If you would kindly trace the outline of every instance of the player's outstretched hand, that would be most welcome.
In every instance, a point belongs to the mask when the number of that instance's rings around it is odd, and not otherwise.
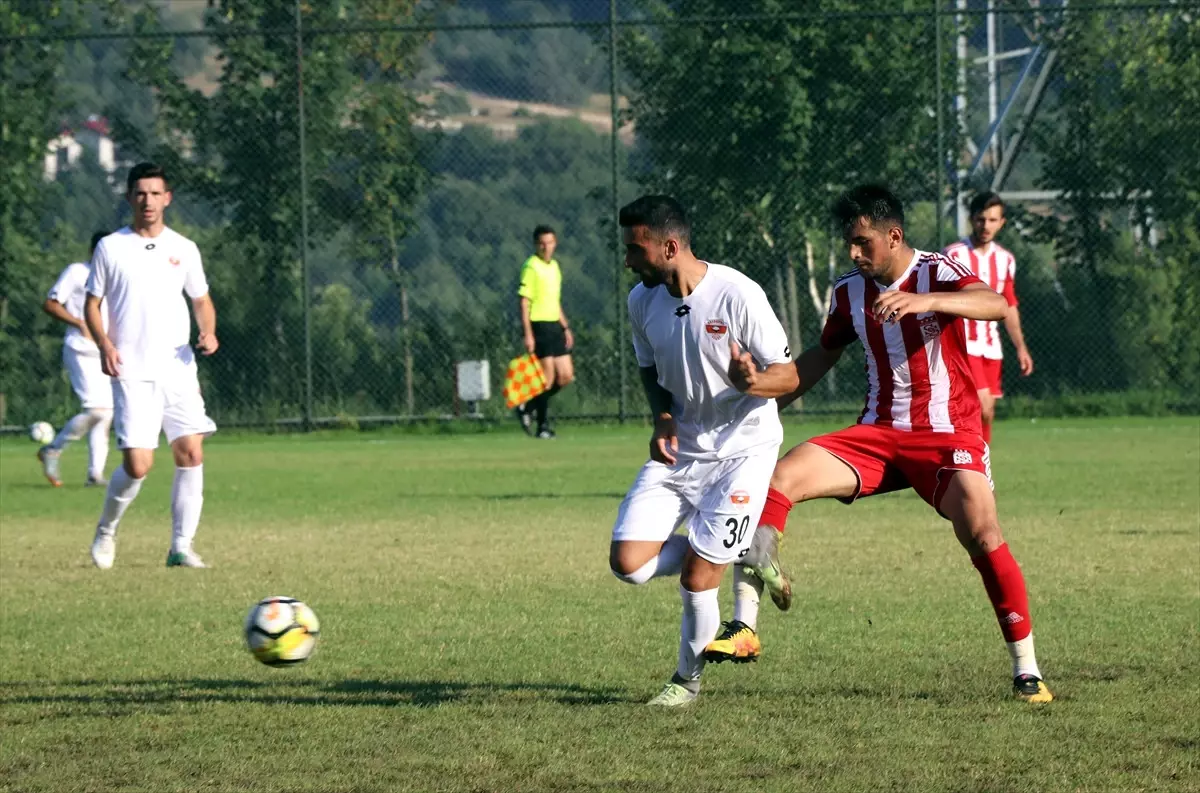
[[[678,451],[678,441],[675,422],[673,417],[656,417],[654,433],[650,442],[650,458],[655,461],[669,465],[674,465],[677,459],[675,455]]]
[[[111,377],[119,377],[122,361],[121,357],[114,344],[110,342],[101,349],[101,364],[103,373]]]
[[[873,315],[877,322],[884,323],[895,323],[905,316],[915,314],[927,312],[932,310],[932,295],[898,291],[886,291],[879,296],[873,307]]]
[[[728,374],[730,380],[738,391],[745,393],[756,384],[759,374],[757,365],[748,351],[741,351],[736,342],[731,342],[730,347],[731,357]]]
[[[210,355],[216,352],[219,346],[219,342],[215,334],[201,332],[198,336],[196,347],[203,355]]]

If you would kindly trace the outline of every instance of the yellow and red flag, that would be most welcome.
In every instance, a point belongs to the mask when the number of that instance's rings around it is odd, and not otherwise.
[[[547,388],[544,372],[538,359],[533,354],[527,353],[511,360],[506,373],[504,388],[507,408],[511,409],[525,403],[544,392]]]

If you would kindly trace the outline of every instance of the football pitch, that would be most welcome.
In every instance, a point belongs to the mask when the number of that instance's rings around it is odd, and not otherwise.
[[[978,576],[947,525],[909,491],[846,506],[818,501],[794,509],[782,555],[795,580],[797,604],[784,615],[764,600],[759,625],[765,651],[758,664],[709,666],[695,706],[669,712],[643,707],[675,669],[680,606],[676,582],[622,585],[606,569],[609,535],[616,506],[646,454],[647,428],[563,425],[555,442],[531,441],[509,426],[478,434],[336,433],[301,436],[218,435],[207,447],[205,508],[196,546],[212,570],[166,569],[171,463],[165,448],[121,527],[115,568],[94,570],[87,553],[103,493],[82,488],[86,451],[79,443],[62,457],[66,486],[54,491],[40,478],[31,442],[17,437],[0,443],[0,791],[1196,791],[1200,783],[1200,420],[1132,418],[1001,423],[992,454],[1002,527],[1028,581],[1039,660],[1057,701],[1036,707],[1010,699],[1009,660]],[[322,619],[321,644],[309,663],[280,670],[261,666],[244,648],[241,622],[252,603],[274,593],[305,599]],[[787,446],[836,426],[832,424],[788,424]],[[722,587],[724,618],[731,617],[729,576]]]

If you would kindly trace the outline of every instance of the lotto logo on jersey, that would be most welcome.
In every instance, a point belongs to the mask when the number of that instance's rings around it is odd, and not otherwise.
[[[728,326],[725,321],[718,319],[708,319],[705,324],[705,329],[709,336],[715,340],[721,340],[726,334],[728,330]]]
[[[731,502],[740,509],[744,509],[750,502],[751,498],[749,492],[742,490],[732,492],[730,498]]]
[[[968,451],[960,449],[956,449],[953,453],[953,463],[963,465],[973,463],[973,455]]]

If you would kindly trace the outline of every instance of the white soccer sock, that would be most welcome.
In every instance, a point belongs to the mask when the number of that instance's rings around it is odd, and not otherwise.
[[[626,582],[637,585],[643,584],[656,577],[671,576],[677,575],[681,571],[684,557],[689,546],[687,535],[673,534],[664,544],[659,554],[651,559],[636,571],[628,574],[614,573],[617,577]]]
[[[110,479],[101,516],[98,525],[98,531],[105,534],[111,535],[115,534],[118,524],[126,510],[138,494],[144,478],[135,479],[129,475],[124,465],[117,467]]]
[[[760,600],[764,587],[762,580],[756,576],[746,572],[742,565],[734,565],[734,620],[739,621],[756,630],[756,625]]]
[[[704,665],[702,654],[704,649],[716,636],[720,627],[720,612],[717,588],[693,593],[680,585],[680,592],[683,604],[681,624],[681,638],[678,656],[677,675],[680,679],[690,681],[699,679]]]
[[[108,436],[112,421],[112,411],[107,409],[93,409],[88,412],[92,417],[94,422],[88,432],[89,458],[89,475],[93,478],[102,478],[109,451],[109,440]]]
[[[191,550],[192,541],[198,528],[203,502],[203,464],[191,468],[176,467],[172,496],[173,540],[172,539],[172,553],[185,552]]]
[[[1024,674],[1031,674],[1041,679],[1041,674],[1036,660],[1033,639],[1034,635],[1030,634],[1024,638],[1015,642],[1006,643],[1012,659],[1014,678]]]
[[[90,413],[85,411],[74,416],[63,426],[48,446],[57,451],[63,450],[72,442],[82,437],[95,420]]]

